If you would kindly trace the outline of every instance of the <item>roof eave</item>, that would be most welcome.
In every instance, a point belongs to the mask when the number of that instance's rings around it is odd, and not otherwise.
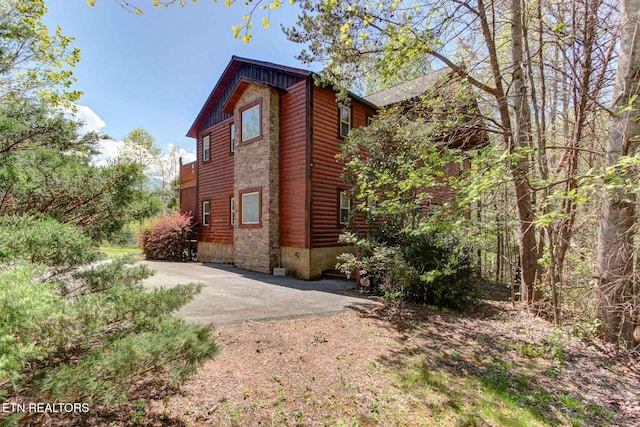
[[[211,109],[216,100],[217,96],[221,96],[224,84],[223,83],[231,77],[243,63],[261,66],[278,70],[303,77],[307,77],[311,75],[311,71],[304,70],[263,61],[240,57],[233,55],[229,63],[214,87],[187,133],[186,137],[197,138],[197,130],[205,116]]]
[[[347,94],[350,98],[355,100],[362,104],[375,110],[379,110],[381,106],[378,106],[365,99],[365,98],[358,95],[350,91],[347,91]],[[321,77],[320,74],[313,72],[309,73],[314,79],[317,77]],[[331,84],[331,89],[337,92],[339,89],[336,88],[335,85]]]

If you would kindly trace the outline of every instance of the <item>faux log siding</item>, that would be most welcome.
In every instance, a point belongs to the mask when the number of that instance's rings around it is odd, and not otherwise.
[[[204,131],[200,132],[198,140],[199,183],[199,218],[202,218],[202,201],[210,200],[211,215],[210,226],[200,226],[198,240],[202,241],[222,243],[233,243],[233,229],[230,223],[230,198],[233,194],[234,172],[234,158],[230,151],[230,136],[229,127],[233,120],[228,119]],[[207,162],[202,162],[201,137],[210,132],[211,160]]]
[[[312,113],[313,123],[312,162],[312,206],[311,210],[312,248],[337,246],[339,236],[343,229],[338,220],[339,208],[338,192],[340,188],[346,188],[340,177],[343,171],[343,165],[336,160],[336,156],[339,152],[338,144],[343,141],[338,136],[338,105],[336,101],[334,92],[325,88],[320,88],[313,86],[313,108]],[[374,111],[352,100],[352,127],[356,128],[365,125],[368,115],[373,115]]]
[[[306,90],[306,81],[302,81],[286,89],[288,93],[281,95],[280,106],[281,111],[280,158],[280,232],[281,246],[305,247],[305,232],[306,228],[305,219],[306,195],[306,142],[307,128],[306,119],[307,115]]]
[[[450,177],[460,177],[460,168],[458,163],[450,162],[445,169],[446,177],[438,177],[436,181],[439,183],[428,190],[431,197],[430,202],[437,205],[454,200],[455,195],[448,184]]]

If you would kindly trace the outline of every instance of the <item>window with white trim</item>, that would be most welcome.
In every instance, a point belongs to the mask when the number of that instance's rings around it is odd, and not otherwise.
[[[350,107],[344,106],[339,106],[339,116],[340,121],[339,128],[339,135],[344,138],[347,137],[351,128],[351,111]]]
[[[233,122],[230,126],[230,152],[233,153],[234,153],[235,143],[234,145],[235,133],[235,125]]]
[[[351,200],[349,196],[349,192],[346,190],[341,190],[339,193],[339,224],[348,224],[349,220],[349,216],[351,208]]]
[[[236,198],[232,197],[230,199],[230,223],[231,225],[235,225],[235,218],[236,214],[235,207],[235,199]]]
[[[205,135],[202,139],[202,161],[205,162],[210,160],[210,148],[211,150],[210,143],[210,135]]]
[[[210,224],[210,215],[211,217],[210,208],[210,202],[205,200],[202,204],[202,210],[203,214],[202,218],[203,218],[202,222],[203,226],[209,226]]]

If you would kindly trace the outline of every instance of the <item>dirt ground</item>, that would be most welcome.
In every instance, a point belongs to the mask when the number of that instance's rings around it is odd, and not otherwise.
[[[143,412],[148,423],[203,426],[262,425],[404,426],[461,425],[585,425],[640,426],[640,372],[638,364],[630,355],[599,344],[580,342],[519,310],[513,310],[507,302],[486,302],[474,311],[462,314],[437,311],[422,307],[408,307],[402,319],[392,317],[381,307],[330,316],[226,325],[216,329],[217,338],[224,348],[220,355],[207,363],[174,396],[149,402]]]
[[[550,324],[502,301],[484,301],[469,312],[442,311],[420,306],[408,306],[400,319],[381,305],[355,309],[334,315],[218,326],[214,332],[223,349],[219,355],[207,362],[179,389],[156,389],[152,382],[143,386],[139,399],[115,408],[94,407],[88,416],[74,419],[58,418],[41,425],[124,426],[578,426],[640,426],[640,366],[637,355],[597,341],[573,338],[568,330],[553,329]]]

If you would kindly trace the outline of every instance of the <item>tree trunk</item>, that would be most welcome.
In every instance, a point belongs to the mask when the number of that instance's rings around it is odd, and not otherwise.
[[[633,238],[636,223],[635,214],[635,196],[632,188],[605,189],[598,239],[596,274],[599,317],[603,320],[603,331],[606,339],[613,342],[621,340],[630,348],[638,344],[638,339],[634,337],[634,329],[638,327],[638,297],[633,275]],[[640,129],[640,103],[635,99],[640,93],[640,8],[640,0],[620,0],[621,34],[614,98],[606,147],[605,167],[610,167],[617,164],[621,156],[632,156],[637,152]],[[621,178],[626,178],[631,172],[619,170],[614,173]]]
[[[531,189],[528,180],[530,169],[528,156],[520,152],[520,148],[530,147],[531,133],[531,116],[528,104],[523,68],[524,64],[523,33],[523,17],[522,0],[512,0],[511,6],[512,18],[511,24],[513,80],[512,85],[514,109],[513,127],[509,149],[510,154],[515,154],[517,158],[510,161],[511,173],[515,184],[516,204],[516,210],[518,215],[520,256],[521,260],[521,288],[522,300],[531,305],[536,299],[534,288],[538,269],[538,250],[536,241]]]

